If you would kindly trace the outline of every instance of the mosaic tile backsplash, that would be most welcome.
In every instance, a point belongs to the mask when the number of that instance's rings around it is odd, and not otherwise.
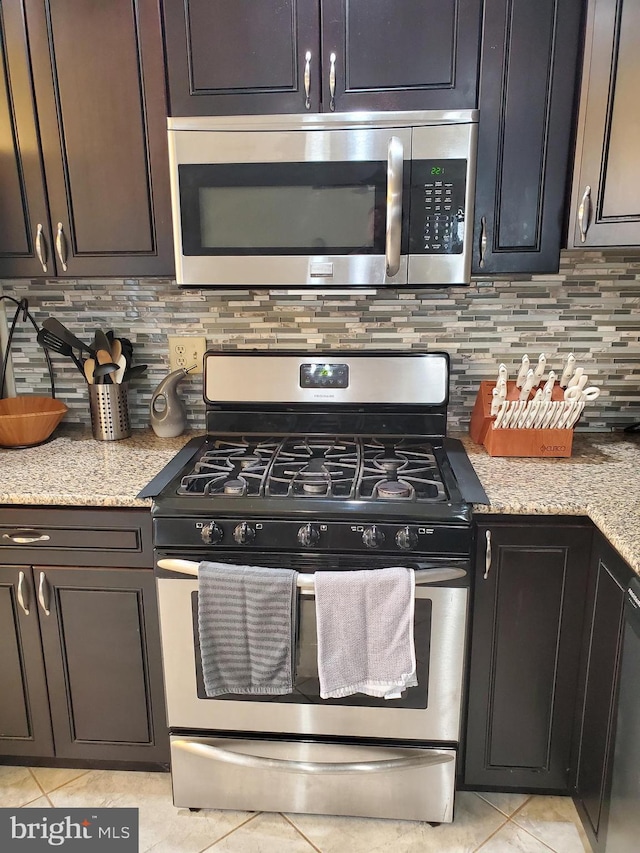
[[[79,337],[90,339],[98,326],[129,338],[133,342],[135,362],[148,364],[148,374],[131,384],[128,398],[133,428],[148,426],[151,393],[168,371],[168,334],[204,335],[210,349],[338,349],[443,350],[450,353],[452,364],[449,430],[467,429],[480,379],[495,379],[499,362],[505,362],[513,379],[524,352],[534,361],[544,351],[548,367],[560,372],[564,357],[571,351],[590,376],[590,383],[602,386],[601,398],[588,405],[578,428],[591,430],[618,429],[640,420],[640,255],[624,256],[594,252],[565,252],[557,275],[474,281],[469,287],[403,291],[379,290],[374,294],[281,293],[264,291],[182,291],[169,279],[0,280],[0,292],[19,298],[26,296],[37,324],[54,315]],[[17,393],[50,394],[45,361],[31,325],[18,322],[11,353]],[[69,407],[66,422],[90,424],[87,387],[71,360],[52,353],[57,394]],[[201,374],[183,381],[181,391],[189,412],[189,427],[204,429]],[[7,317],[12,318],[14,305],[5,300]]]

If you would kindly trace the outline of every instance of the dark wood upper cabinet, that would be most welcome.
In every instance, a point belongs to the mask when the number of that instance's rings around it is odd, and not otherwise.
[[[475,108],[481,0],[407,0],[393,4],[380,0],[266,0],[258,4],[243,0],[163,0],[171,115],[265,114],[362,109],[378,110]]]
[[[567,178],[571,152],[572,129],[574,124],[575,88],[582,28],[583,0],[542,0],[534,4],[527,0],[485,0],[479,96],[480,111],[472,271],[474,275],[510,273],[540,273],[557,271],[564,234]]]
[[[640,42],[640,4],[621,0],[591,0],[588,9],[584,64],[568,245],[577,248],[602,247],[636,247],[640,245],[640,159],[638,155],[640,132],[640,112],[638,108],[638,93],[640,89],[640,66],[638,62],[638,46]]]
[[[0,132],[8,137],[3,148],[13,154],[0,164],[2,230],[10,220],[9,235],[0,236],[0,275],[117,276],[172,274],[173,268],[163,55],[159,10],[154,0],[121,0],[89,4],[80,0],[5,0],[2,5],[4,77],[0,109],[8,117]],[[41,228],[38,258],[36,239],[39,224]]]
[[[571,746],[592,532],[590,525],[531,520],[527,525],[520,519],[515,523],[488,520],[478,524],[478,546],[472,616],[470,672],[464,777],[465,786],[477,789],[569,792]]]

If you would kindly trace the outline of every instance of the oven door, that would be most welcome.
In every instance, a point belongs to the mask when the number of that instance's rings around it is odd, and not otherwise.
[[[183,130],[169,131],[172,181],[172,200],[177,280],[182,285],[346,285],[407,284],[407,224],[409,168],[403,170],[403,161],[411,155],[411,128],[343,130],[275,131],[221,131]]]
[[[426,583],[416,584],[415,635],[418,686],[407,689],[398,700],[384,700],[357,694],[340,699],[325,700],[320,698],[317,665],[315,602],[312,593],[300,593],[299,602],[294,693],[283,696],[239,696],[231,694],[210,699],[205,694],[200,661],[197,621],[197,578],[159,571],[157,585],[160,615],[168,722],[171,729],[329,736],[449,742],[459,741],[462,685],[468,601],[467,578],[457,582],[461,586],[443,585],[441,567],[433,573],[439,585],[429,585],[428,571],[420,572]],[[287,564],[287,555],[270,555],[269,564],[297,568]],[[376,555],[377,564],[383,568],[384,559]],[[225,557],[216,552],[216,561],[225,561]],[[389,559],[386,564],[395,565],[398,561]],[[239,562],[237,555],[228,562]]]

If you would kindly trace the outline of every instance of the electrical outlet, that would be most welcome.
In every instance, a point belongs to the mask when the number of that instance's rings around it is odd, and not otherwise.
[[[195,336],[168,336],[169,354],[169,364],[172,372],[181,368],[189,368],[194,364],[198,364],[196,368],[190,372],[190,374],[203,373],[203,359],[207,346],[205,337]]]

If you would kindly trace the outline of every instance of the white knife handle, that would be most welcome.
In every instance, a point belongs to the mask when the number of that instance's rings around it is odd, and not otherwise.
[[[521,388],[524,382],[528,372],[529,368],[529,357],[525,354],[522,358],[522,364],[519,371],[516,381],[516,387]]]
[[[539,357],[538,363],[534,371],[534,379],[539,383],[544,373],[546,366],[546,357],[543,353]]]
[[[575,357],[572,352],[567,357],[567,362],[560,379],[560,387],[566,388],[575,366],[576,361]]]

